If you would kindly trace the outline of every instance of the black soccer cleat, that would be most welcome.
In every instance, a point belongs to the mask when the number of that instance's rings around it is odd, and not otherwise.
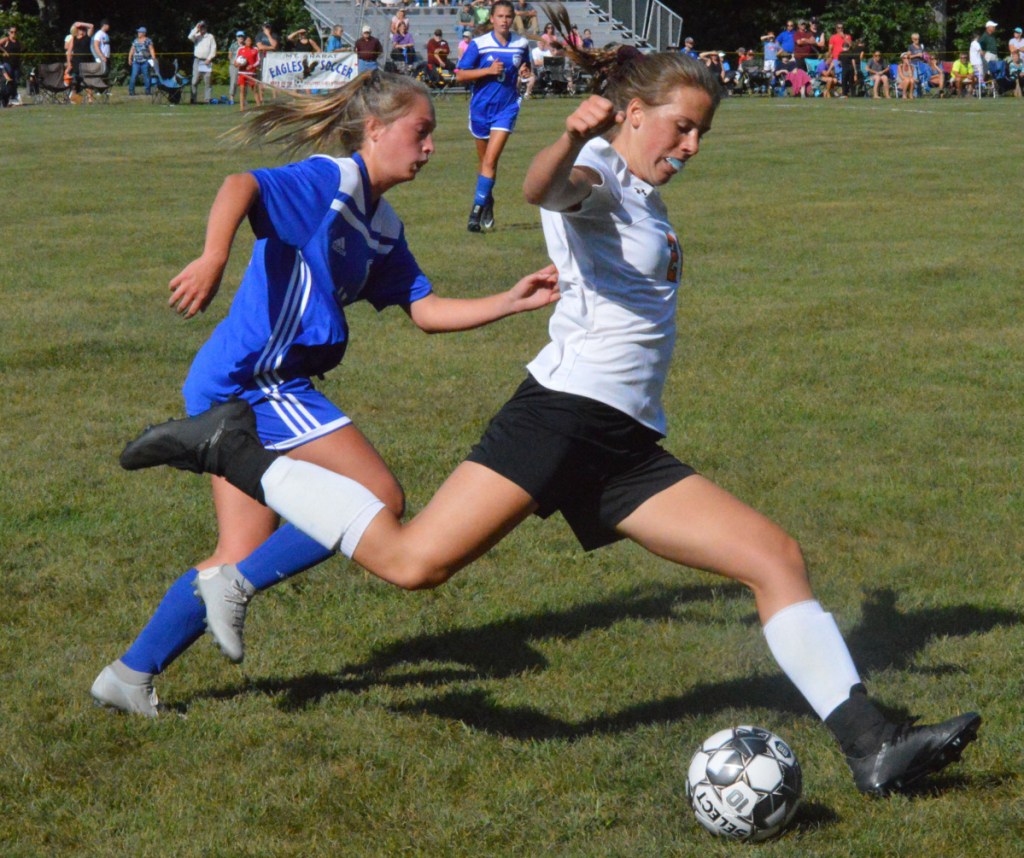
[[[927,775],[938,772],[951,763],[959,760],[965,747],[976,738],[982,719],[977,713],[969,712],[936,725],[914,726],[912,720],[896,726],[891,736],[884,741],[878,751],[863,757],[847,757],[857,788],[868,795],[884,796],[911,787]]]
[[[468,231],[477,233],[481,231],[481,221],[484,207],[474,203],[470,213],[467,227]]]
[[[480,220],[481,227],[485,230],[491,230],[495,227],[494,208],[494,204],[493,199],[490,199],[483,207]]]
[[[129,471],[163,465],[194,472],[224,475],[225,440],[230,438],[231,455],[236,454],[239,448],[254,444],[262,453],[263,447],[257,434],[255,416],[249,404],[245,400],[236,399],[215,406],[195,417],[170,421],[146,428],[138,437],[126,445],[120,456],[120,465]]]

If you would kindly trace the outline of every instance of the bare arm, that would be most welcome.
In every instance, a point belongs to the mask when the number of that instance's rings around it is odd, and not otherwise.
[[[482,326],[514,314],[542,308],[559,299],[558,274],[553,264],[524,277],[509,290],[479,299],[454,299],[444,298],[432,293],[404,308],[414,323],[422,330],[428,333],[437,333],[467,330]]]
[[[524,182],[524,195],[527,202],[555,211],[564,211],[572,208],[588,197],[598,180],[597,174],[590,169],[574,167],[575,161],[584,145],[591,139],[600,135],[624,120],[623,114],[616,112],[611,102],[600,96],[590,96],[566,119],[566,131],[559,139],[536,155],[529,167]]]
[[[206,309],[215,297],[229,257],[232,244],[238,228],[259,195],[258,183],[250,173],[229,175],[220,188],[212,206],[208,220],[204,249],[202,255],[187,265],[169,284],[171,294],[168,304],[187,319]]]
[[[456,69],[455,74],[456,80],[460,83],[465,83],[486,77],[501,75],[505,68],[504,63],[499,60],[495,60],[490,66],[484,68],[472,69]]]

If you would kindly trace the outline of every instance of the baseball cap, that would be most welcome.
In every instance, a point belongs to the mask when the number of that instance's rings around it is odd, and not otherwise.
[[[146,27],[142,26],[141,26],[137,28],[137,33],[146,33],[147,31]]]
[[[988,27],[997,27],[998,25],[995,21],[989,20],[988,20],[985,25],[986,29]]]
[[[1021,27],[1016,27],[1014,31],[1016,33],[1020,33],[1024,32]]]
[[[363,26],[362,31],[363,32],[370,32],[372,31],[370,25],[369,26],[368,24]]]

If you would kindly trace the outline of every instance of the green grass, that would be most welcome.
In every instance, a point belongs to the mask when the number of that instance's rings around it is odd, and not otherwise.
[[[123,473],[115,462],[121,444],[148,421],[182,413],[178,390],[191,356],[225,312],[252,240],[240,235],[222,295],[204,317],[185,323],[166,309],[166,283],[200,248],[208,205],[226,173],[275,162],[274,151],[230,149],[218,136],[239,117],[232,109],[126,105],[5,111],[3,317],[0,364],[7,393],[2,424],[0,694],[0,853],[5,855],[728,856],[743,851],[698,830],[682,796],[686,765],[697,742],[729,723],[760,723],[789,739],[805,767],[805,807],[784,837],[749,851],[774,856],[1018,856],[1024,848],[1020,712],[1024,647],[1021,428],[1024,424],[1024,306],[1020,300],[1020,102],[725,102],[699,158],[664,193],[687,253],[676,364],[668,387],[669,448],[801,538],[821,600],[835,613],[874,693],[893,712],[935,719],[976,707],[987,721],[966,759],[918,795],[877,802],[857,795],[833,741],[778,672],[762,641],[750,598],[741,588],[661,562],[626,544],[584,556],[560,521],[531,521],[441,591],[406,595],[337,559],[266,594],[251,608],[245,667],[229,666],[204,639],[160,677],[159,690],[170,711],[153,723],[94,710],[87,689],[98,670],[126,647],[174,577],[211,548],[215,534],[206,482],[174,472]],[[351,353],[323,386],[360,423],[404,482],[413,511],[424,504],[515,385],[546,334],[543,313],[460,336],[424,338],[398,313],[354,308]],[[517,190],[530,155],[555,135],[572,102],[529,102],[501,167],[496,234],[472,237],[463,228],[476,165],[461,97],[439,102],[438,155],[420,178],[391,192],[419,261],[445,295],[481,295],[546,262],[536,214]]]

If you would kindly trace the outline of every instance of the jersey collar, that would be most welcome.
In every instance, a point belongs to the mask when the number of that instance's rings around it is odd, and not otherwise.
[[[362,188],[364,197],[363,199],[364,207],[368,217],[372,217],[375,212],[377,204],[373,201],[372,197],[368,172],[366,165],[360,154],[357,152],[352,155],[352,159],[357,165],[360,171]]]

